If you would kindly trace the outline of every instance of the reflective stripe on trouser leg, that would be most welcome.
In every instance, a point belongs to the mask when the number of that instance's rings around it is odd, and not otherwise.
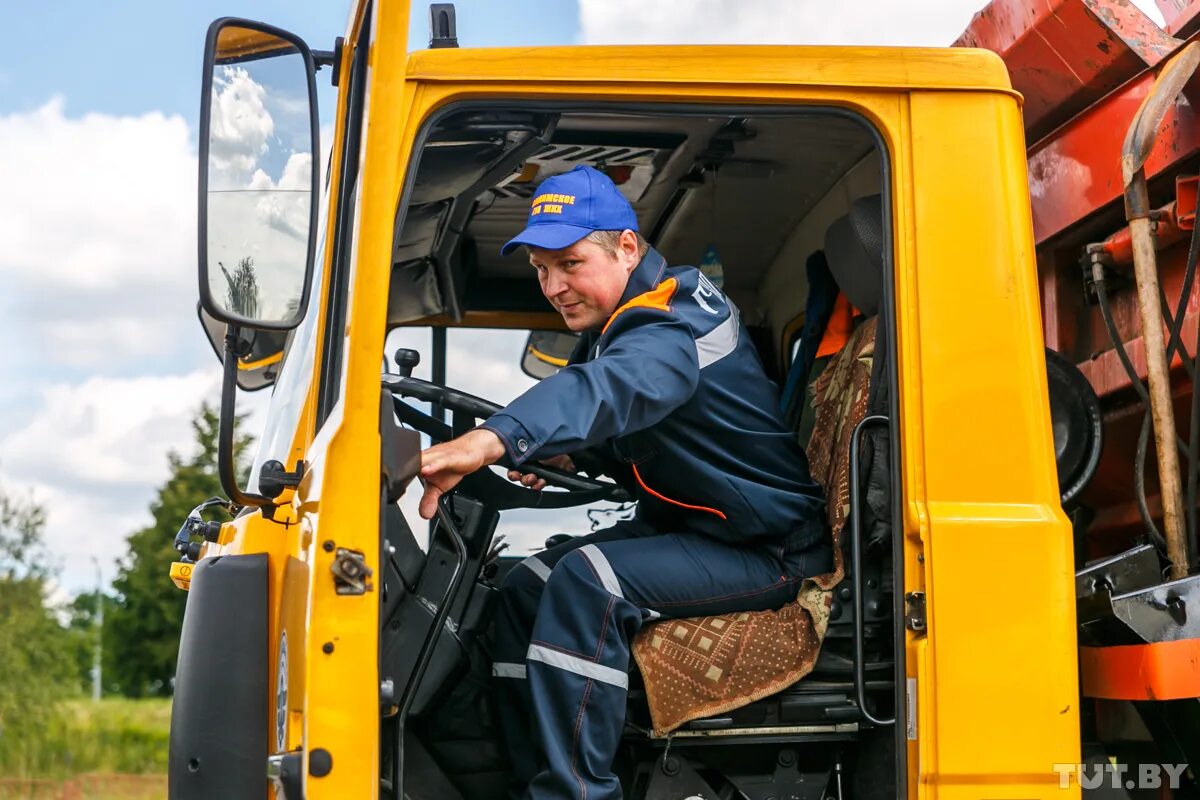
[[[618,748],[625,714],[629,659],[629,641],[643,623],[642,610],[607,587],[620,589],[611,566],[600,550],[592,546],[568,554],[557,564],[543,593],[526,662],[535,721],[546,760],[545,767],[530,784],[528,795],[536,800],[618,800],[621,796],[620,784],[612,771],[612,760]]]
[[[648,529],[635,521],[623,521],[609,528],[581,537],[577,537],[514,565],[503,581],[494,618],[494,652],[493,684],[500,732],[513,774],[512,796],[519,796],[542,766],[542,749],[532,717],[532,699],[521,669],[526,668],[526,658],[540,599],[553,568],[565,554],[589,544],[619,540],[648,534]]]
[[[523,663],[518,664],[514,663],[494,662],[492,669],[492,676],[502,678],[526,679],[526,665]]]
[[[593,543],[580,548],[580,553],[586,558],[601,584],[607,591],[619,597],[623,597],[619,582],[608,560],[600,549]]]

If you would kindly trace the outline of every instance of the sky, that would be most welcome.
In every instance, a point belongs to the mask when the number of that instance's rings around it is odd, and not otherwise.
[[[345,28],[348,0],[238,0],[167,3],[144,0],[58,0],[7,6],[5,51],[0,57],[0,381],[0,488],[44,505],[48,513],[46,536],[66,592],[77,592],[95,585],[97,562],[105,584],[113,578],[127,536],[147,524],[155,489],[166,478],[167,452],[189,453],[191,420],[201,401],[217,402],[220,367],[196,320],[196,153],[202,47],[207,25],[221,15],[257,19],[294,32],[316,49],[329,50]],[[862,0],[851,4],[812,0],[504,0],[470,0],[456,3],[460,46],[647,43],[735,43],[949,45],[966,26],[982,0]],[[452,336],[449,382],[504,403],[529,383],[515,372],[521,337]],[[512,517],[531,543],[561,523],[528,513]],[[250,432],[263,424],[266,392],[239,399],[239,409],[251,411]],[[423,47],[428,41],[425,3],[414,10],[410,48]],[[318,76],[323,120],[331,116],[334,100],[326,71]],[[412,334],[407,340],[427,349],[428,335]],[[1150,0],[1136,2],[1160,23]]]

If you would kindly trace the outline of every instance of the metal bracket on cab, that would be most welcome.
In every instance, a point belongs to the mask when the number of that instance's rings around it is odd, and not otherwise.
[[[920,591],[906,592],[905,599],[905,627],[916,633],[925,633],[927,628],[925,592]]]
[[[373,574],[373,570],[366,565],[364,554],[358,551],[339,547],[336,551],[335,557],[330,569],[334,576],[335,590],[338,595],[362,595],[374,588],[369,581]]]

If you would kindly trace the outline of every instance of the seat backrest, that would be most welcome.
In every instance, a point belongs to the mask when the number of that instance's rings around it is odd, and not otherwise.
[[[880,315],[883,310],[885,270],[885,220],[881,195],[875,194],[854,201],[844,223],[831,225],[826,238],[826,249],[833,249],[829,256],[831,272],[854,305],[868,315]],[[862,455],[863,505],[863,537],[866,550],[883,548],[890,539],[892,520],[891,432],[877,425],[866,432]],[[891,416],[891,392],[889,355],[891,330],[879,319],[875,333],[875,354],[870,382],[867,414]]]
[[[866,415],[874,410],[872,401],[881,359],[877,354],[878,315],[882,302],[883,279],[881,198],[876,195],[855,201],[849,213],[829,226],[825,239],[825,250],[830,271],[846,296],[865,316],[845,345],[827,364],[813,386],[814,423],[812,435],[806,447],[812,474],[826,491],[828,520],[834,537],[836,562],[832,585],[842,578],[842,535],[849,513],[849,491],[851,476],[849,466],[850,440],[856,427]],[[873,465],[874,454],[867,451],[865,462]],[[881,477],[886,482],[886,467]]]
[[[825,233],[825,251],[829,268],[836,282],[855,308],[868,318],[877,315],[882,304],[883,284],[883,216],[881,195],[877,194],[858,199],[852,203],[849,213],[833,222]]]

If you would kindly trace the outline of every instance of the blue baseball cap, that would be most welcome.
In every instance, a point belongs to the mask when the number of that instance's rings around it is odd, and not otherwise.
[[[540,184],[534,193],[526,228],[502,247],[501,254],[508,255],[521,244],[548,249],[560,249],[573,244],[594,231],[601,230],[638,230],[636,214],[630,204],[606,175],[592,167],[578,166],[569,172],[551,177]]]

